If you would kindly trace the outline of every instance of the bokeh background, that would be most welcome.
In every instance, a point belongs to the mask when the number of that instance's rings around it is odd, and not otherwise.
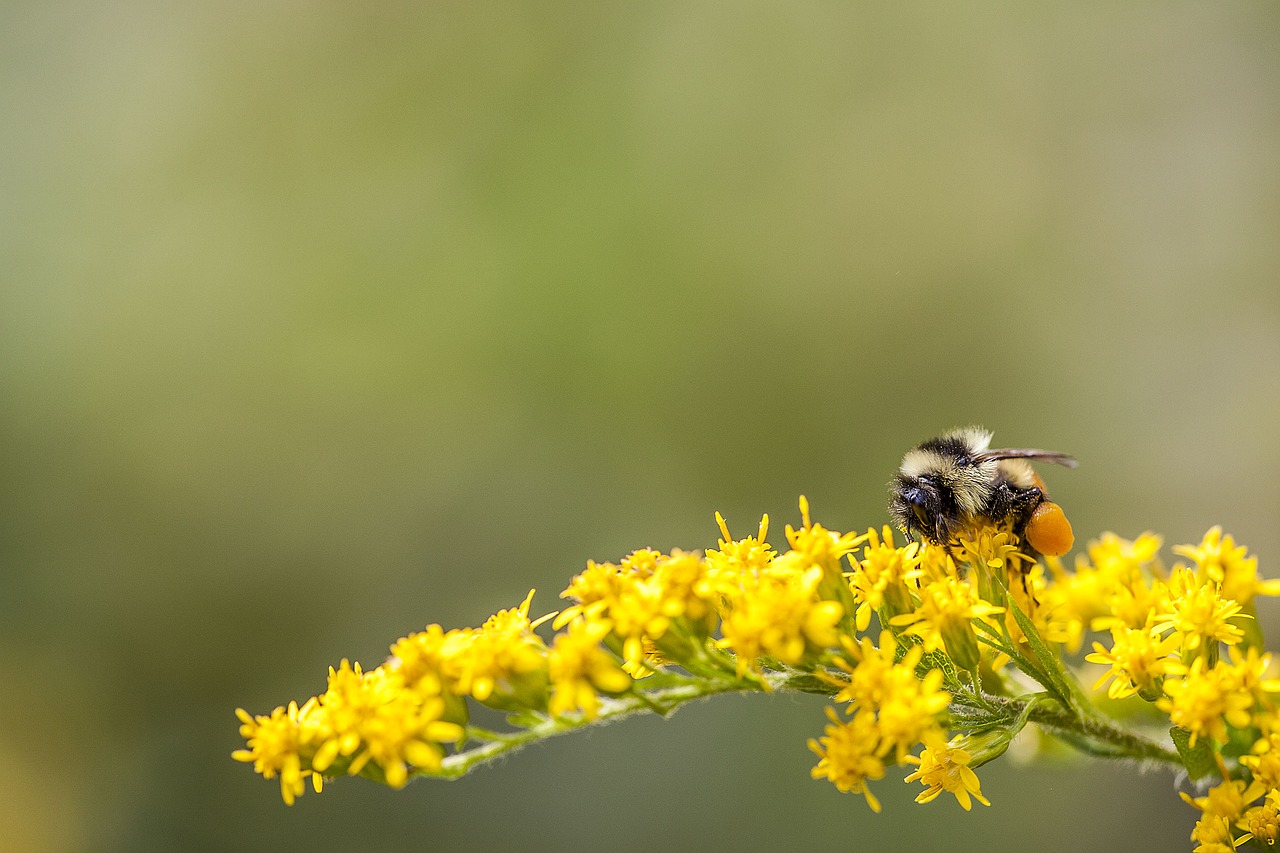
[[[420,781],[398,793],[350,779],[284,808],[276,787],[234,761],[237,704],[258,712],[323,689],[326,667],[345,657],[377,664],[392,640],[429,622],[472,626],[537,586],[540,613],[588,558],[615,559],[638,547],[711,547],[717,509],[742,533],[768,511],[778,534],[805,493],[823,524],[844,530],[883,524],[885,485],[905,447],[952,425],[985,423],[1002,443],[1068,450],[1083,460],[1077,471],[1046,471],[1080,538],[1155,529],[1174,544],[1221,522],[1280,576],[1280,8],[1274,3],[887,4],[649,3],[125,3],[7,2],[0,9],[0,511],[0,849],[17,851],[500,850],[605,849],[1184,850],[1194,817],[1168,775],[1091,762],[988,766],[981,776],[993,806],[965,816],[952,800],[918,807],[893,774],[877,787],[884,815],[808,776],[823,703],[790,697],[732,697],[551,742],[455,783]]]

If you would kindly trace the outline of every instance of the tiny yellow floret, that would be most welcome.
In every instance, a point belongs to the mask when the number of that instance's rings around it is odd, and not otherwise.
[[[905,778],[904,781],[919,780],[927,789],[916,797],[916,802],[923,803],[930,802],[944,791],[953,794],[963,809],[969,812],[972,798],[989,807],[990,803],[981,793],[979,780],[969,765],[972,760],[971,754],[962,747],[964,736],[958,736],[947,743],[941,737],[931,738],[919,757],[908,756],[908,762],[919,765],[917,770]]]
[[[842,722],[829,706],[826,710],[831,723],[825,729],[825,736],[809,740],[809,747],[821,759],[811,772],[813,779],[827,778],[842,792],[863,794],[869,806],[877,813],[881,808],[880,803],[867,787],[867,782],[883,779],[885,767],[878,753],[878,734],[873,713],[860,711],[848,722]]]

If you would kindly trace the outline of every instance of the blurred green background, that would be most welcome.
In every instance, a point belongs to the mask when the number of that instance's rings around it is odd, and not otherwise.
[[[472,626],[537,586],[540,613],[588,558],[615,559],[638,547],[713,546],[716,509],[742,534],[770,512],[777,542],[803,492],[823,524],[845,531],[884,523],[885,484],[906,447],[949,426],[985,423],[1002,443],[1072,451],[1082,467],[1045,472],[1081,538],[1153,529],[1183,543],[1221,522],[1280,576],[1280,8],[1274,3],[985,4],[950,8],[889,4],[139,3],[6,2],[0,15],[0,651],[8,681],[0,696],[0,848],[13,851],[500,850],[607,849],[1186,850],[1195,813],[1176,799],[1172,777],[1103,763],[987,766],[981,778],[993,806],[965,816],[952,800],[919,807],[894,772],[876,788],[884,815],[808,776],[823,703],[788,697],[732,697],[551,742],[455,783],[419,781],[400,793],[347,779],[286,809],[275,786],[234,761],[237,704],[258,712],[323,689],[326,666],[348,657],[376,665],[394,639],[429,622]]]

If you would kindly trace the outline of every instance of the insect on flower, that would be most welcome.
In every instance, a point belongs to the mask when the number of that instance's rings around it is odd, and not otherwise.
[[[1047,461],[1074,469],[1078,461],[1064,453],[1034,449],[989,449],[992,433],[978,427],[954,429],[918,445],[907,452],[892,483],[889,510],[901,530],[912,539],[917,533],[935,544],[950,544],[961,534],[970,534],[987,523],[1007,528],[1033,552],[1030,557],[1064,555],[1074,543],[1072,528],[1060,506],[1049,499],[1044,482],[1032,467],[1030,460]]]

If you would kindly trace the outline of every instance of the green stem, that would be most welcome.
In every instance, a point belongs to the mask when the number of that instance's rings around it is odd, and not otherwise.
[[[674,685],[614,699],[602,698],[600,711],[594,719],[586,719],[580,714],[554,717],[539,715],[539,721],[528,727],[506,733],[500,733],[472,728],[467,731],[470,736],[489,742],[443,757],[440,770],[433,772],[419,772],[414,775],[450,779],[459,778],[475,768],[537,741],[645,712],[668,715],[686,703],[722,693],[759,690],[761,685],[751,680],[724,677],[715,679],[687,678]]]
[[[1079,748],[1108,757],[1158,761],[1181,768],[1183,763],[1176,750],[1172,749],[1096,716],[1082,717],[1063,709],[1055,703],[1037,702],[1027,715],[1027,719],[1053,731],[1075,737],[1069,739]],[[1089,744],[1074,740],[1082,737],[1095,744],[1103,744],[1114,749],[1106,750],[1088,749]]]
[[[832,684],[804,670],[788,669],[740,678],[724,674],[711,678],[663,672],[661,687],[616,698],[602,698],[599,714],[591,720],[577,714],[555,718],[540,714],[532,715],[533,723],[510,732],[494,732],[470,726],[468,736],[484,743],[445,757],[438,772],[415,774],[450,779],[461,777],[471,770],[544,739],[646,712],[667,715],[689,702],[728,692],[786,691],[831,696],[836,692]],[[1104,718],[1078,710],[1086,705],[1067,708],[1047,694],[1012,699],[975,692],[971,695],[957,696],[953,704],[952,726],[974,731],[999,727],[1015,734],[1027,722],[1036,722],[1084,752],[1104,757],[1152,760],[1177,767],[1183,766],[1177,751],[1121,727]]]

